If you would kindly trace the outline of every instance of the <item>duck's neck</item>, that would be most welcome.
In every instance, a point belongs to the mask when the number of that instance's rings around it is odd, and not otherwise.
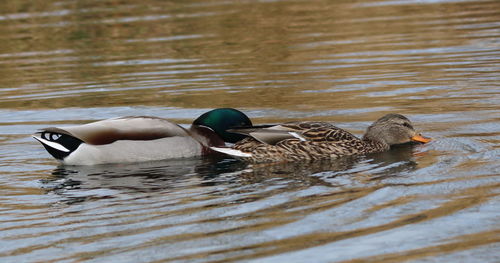
[[[374,138],[365,135],[362,139],[363,143],[366,145],[366,149],[369,149],[367,153],[385,151],[390,149],[390,145],[376,138]]]
[[[217,135],[214,131],[207,127],[195,125],[194,125],[190,127],[189,132],[193,138],[201,144],[204,148],[204,150],[208,149],[213,146],[220,147],[225,145],[224,141]]]

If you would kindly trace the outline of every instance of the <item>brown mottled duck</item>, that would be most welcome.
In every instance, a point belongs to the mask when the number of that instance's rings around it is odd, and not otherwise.
[[[212,149],[250,163],[275,162],[286,162],[306,160],[334,159],[344,156],[381,152],[389,150],[392,145],[404,144],[411,142],[427,143],[431,140],[417,133],[409,119],[399,114],[387,114],[370,125],[362,139],[358,138],[352,134],[327,122],[291,122],[264,128],[253,127],[229,130],[249,136],[235,144],[231,148],[211,147]]]

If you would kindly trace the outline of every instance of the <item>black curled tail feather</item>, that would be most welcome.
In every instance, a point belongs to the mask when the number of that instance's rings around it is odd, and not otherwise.
[[[37,133],[38,137],[34,135],[34,138],[40,142],[49,153],[55,158],[59,160],[62,160],[76,150],[83,142],[83,141],[75,137],[69,135],[56,132],[42,131]]]

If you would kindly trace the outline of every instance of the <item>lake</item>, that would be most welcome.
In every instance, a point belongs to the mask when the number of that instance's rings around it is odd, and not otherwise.
[[[0,262],[410,262],[500,262],[500,1],[435,0],[313,1],[291,0],[258,1],[244,0],[135,1],[129,0],[80,1],[58,0],[36,1],[21,0],[0,2]],[[200,114],[217,107],[239,108],[257,124],[304,120],[330,121],[360,137],[375,119],[389,113],[400,113],[411,119],[419,131],[434,139],[430,144],[397,147],[385,153],[351,157],[324,162],[248,166],[242,162],[226,157],[192,158],[143,163],[88,166],[61,166],[30,136],[42,127],[73,125],[117,116],[148,115],[163,117],[187,126]]]

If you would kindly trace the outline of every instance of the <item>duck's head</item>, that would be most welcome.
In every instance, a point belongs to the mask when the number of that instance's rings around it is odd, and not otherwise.
[[[227,132],[227,130],[232,128],[241,127],[252,126],[252,122],[245,114],[238,110],[231,108],[219,108],[207,112],[198,117],[193,123],[191,127],[203,127],[208,128],[213,131],[225,142],[235,143],[241,140],[246,136],[239,134],[235,133]]]
[[[393,145],[402,144],[410,142],[414,142],[427,143],[432,139],[424,137],[415,131],[412,124],[409,119],[402,115],[398,114],[387,114],[373,123],[373,124],[369,126],[363,138],[363,139],[367,140],[376,141],[380,142],[389,146]]]

